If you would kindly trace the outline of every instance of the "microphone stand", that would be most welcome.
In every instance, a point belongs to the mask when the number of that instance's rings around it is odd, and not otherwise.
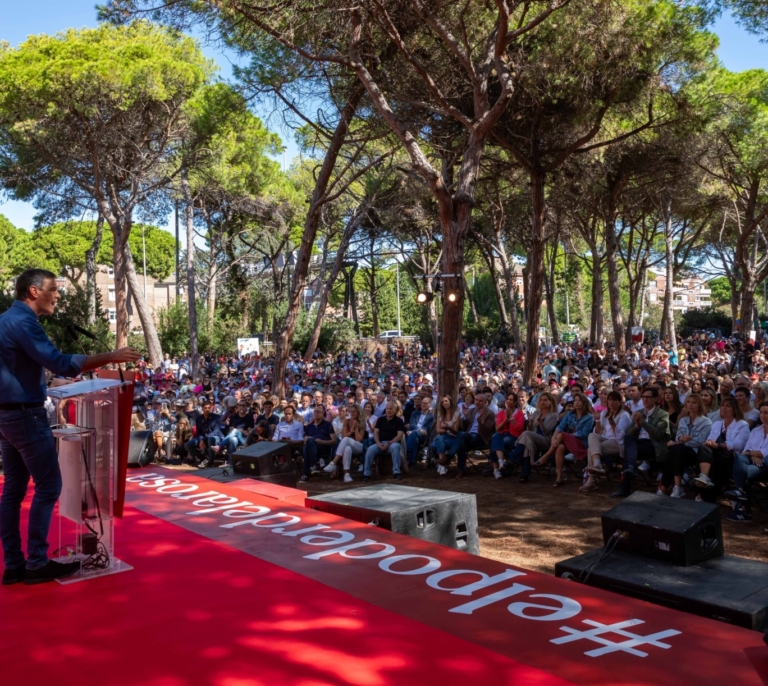
[[[66,329],[71,338],[72,338],[77,342],[81,349],[83,354],[87,356],[87,353],[77,331],[70,325],[66,325]],[[95,379],[94,378],[94,374],[92,369],[91,371],[87,372],[90,376],[91,380]]]
[[[67,325],[67,329],[76,337],[82,348],[83,348],[82,343],[78,336],[78,331],[92,340],[100,344],[106,352],[111,352],[110,348],[100,339],[94,334],[86,329],[75,324]],[[119,363],[117,363],[117,367],[120,377],[121,383],[125,383],[123,371]],[[84,348],[83,351],[85,353]]]

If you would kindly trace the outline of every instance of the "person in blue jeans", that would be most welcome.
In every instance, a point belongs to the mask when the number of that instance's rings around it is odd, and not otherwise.
[[[86,356],[65,354],[56,348],[46,335],[39,321],[39,315],[53,315],[60,294],[54,273],[41,269],[28,269],[16,280],[16,300],[0,317],[0,449],[3,461],[4,485],[0,507],[0,536],[2,540],[5,568],[1,584],[9,585],[21,582],[32,585],[70,576],[80,570],[80,562],[60,563],[48,558],[48,537],[54,506],[60,495],[62,482],[55,441],[44,404],[47,398],[44,368],[58,375],[72,377],[107,364],[138,361],[141,356],[131,348],[122,348],[112,352]],[[26,495],[30,478],[34,481],[35,491],[30,510],[28,529],[28,546],[26,560],[21,547],[20,519],[21,505]]]
[[[299,481],[307,482],[311,474],[315,469],[320,457],[329,458],[332,449],[336,444],[336,435],[333,425],[326,418],[326,408],[320,404],[313,407],[313,420],[304,426],[303,461],[302,475]]]
[[[437,469],[438,475],[443,476],[447,474],[447,466],[459,446],[458,435],[461,423],[461,416],[451,396],[442,396],[435,421],[436,436],[431,445],[432,450],[438,455]]]
[[[418,399],[420,401],[411,416],[406,433],[406,446],[408,461],[409,464],[416,464],[419,446],[426,444],[431,430],[434,423],[434,416],[431,412],[431,400],[427,397]]]
[[[248,436],[254,427],[254,418],[253,413],[249,411],[248,403],[241,399],[236,406],[236,411],[228,416],[224,422],[224,431],[228,432],[223,440],[221,444],[222,450],[226,450],[228,464],[232,465],[232,456],[237,450],[241,446],[245,445]]]
[[[386,403],[384,415],[377,420],[374,430],[374,442],[367,450],[365,456],[363,481],[370,481],[373,461],[379,454],[388,453],[392,456],[393,472],[394,478],[400,480],[402,476],[400,471],[401,465],[401,441],[404,434],[405,426],[402,418],[396,415],[397,405],[392,400]]]

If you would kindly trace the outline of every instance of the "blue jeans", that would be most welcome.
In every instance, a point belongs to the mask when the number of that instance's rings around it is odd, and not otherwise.
[[[22,568],[39,569],[48,563],[48,537],[54,506],[61,493],[62,482],[55,442],[49,423],[47,411],[41,407],[21,410],[0,411],[0,448],[2,455],[5,483],[0,504],[0,535],[3,545],[5,568],[10,569]],[[28,556],[26,562],[21,547],[20,520],[21,503],[25,499],[30,476],[35,484],[35,491],[31,506],[28,527]]]
[[[743,454],[736,454],[733,467],[733,478],[737,487],[743,491],[746,491],[746,487],[749,480],[759,478],[757,477],[766,478],[768,475],[768,464],[760,467],[752,463],[751,458]]]
[[[490,449],[490,463],[498,463],[498,458],[497,451],[502,451],[506,459],[508,459],[511,452],[514,448],[518,438],[507,433],[494,433],[492,437]]]
[[[246,441],[245,435],[238,429],[234,429],[222,440],[222,449],[226,449],[229,455],[228,460],[231,465],[231,457],[236,451],[238,447],[245,445]]]
[[[444,433],[436,436],[431,445],[432,448],[437,455],[444,454],[450,458],[455,454],[458,446],[458,436],[454,437]]]
[[[376,456],[384,453],[379,448],[377,444],[373,443],[367,450],[365,454],[364,467],[364,476],[370,476],[373,462]],[[393,474],[400,474],[401,457],[400,455],[401,447],[400,442],[394,442],[390,444],[385,452],[389,453],[392,457]]]
[[[411,464],[415,464],[417,460],[417,456],[419,446],[424,444],[427,440],[427,436],[423,434],[418,430],[415,430],[406,436],[406,444],[408,463]]]
[[[210,456],[207,454],[203,454],[199,446],[201,440],[205,440],[206,446],[205,453],[211,452],[207,449],[219,444],[220,436],[214,435],[208,435],[201,439],[196,437],[193,438],[187,442],[184,446],[189,455],[197,459],[204,459]]]

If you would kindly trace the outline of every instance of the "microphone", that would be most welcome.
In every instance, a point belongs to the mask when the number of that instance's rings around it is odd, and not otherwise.
[[[74,323],[72,323],[67,325],[68,331],[70,328],[79,333],[96,342],[102,343],[97,336],[88,330]]]

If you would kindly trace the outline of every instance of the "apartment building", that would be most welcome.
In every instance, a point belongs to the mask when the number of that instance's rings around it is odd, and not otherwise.
[[[673,309],[682,312],[692,309],[706,308],[712,306],[711,292],[706,281],[694,274],[683,274],[673,285]],[[659,275],[649,274],[647,294],[650,304],[663,304],[666,290],[666,278],[664,274]]]

